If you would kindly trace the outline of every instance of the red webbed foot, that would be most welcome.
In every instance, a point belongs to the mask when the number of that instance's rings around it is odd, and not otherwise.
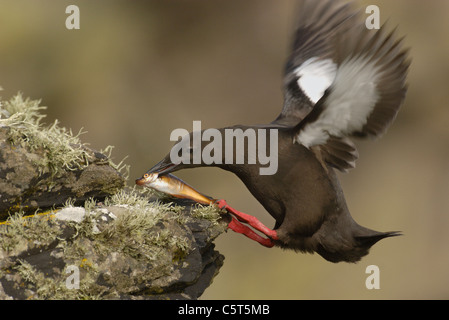
[[[274,242],[270,239],[269,238],[265,238],[256,233],[250,228],[247,226],[243,224],[234,217],[232,217],[232,221],[228,224],[228,228],[234,231],[235,232],[240,233],[257,242],[266,247],[270,248],[274,246]]]
[[[241,212],[231,207],[227,204],[225,200],[221,199],[214,202],[218,207],[226,210],[238,219],[233,218],[228,226],[231,229],[236,232],[241,233],[267,247],[272,247],[274,244],[273,240],[278,240],[277,232],[267,227],[255,217]],[[240,222],[248,223],[252,227],[270,238],[268,239],[260,236],[247,226],[244,225]]]

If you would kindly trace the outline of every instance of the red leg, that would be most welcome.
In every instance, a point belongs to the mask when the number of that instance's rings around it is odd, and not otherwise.
[[[270,239],[264,238],[259,235],[253,231],[253,230],[239,222],[236,218],[232,217],[232,219],[228,226],[228,228],[238,233],[240,233],[257,242],[266,247],[273,247],[274,245],[273,241]]]
[[[267,227],[262,223],[255,217],[236,210],[232,207],[228,206],[225,200],[221,199],[216,202],[216,203],[220,208],[225,209],[236,216],[240,221],[247,223],[251,226],[269,237],[274,240],[278,240],[277,232]]]

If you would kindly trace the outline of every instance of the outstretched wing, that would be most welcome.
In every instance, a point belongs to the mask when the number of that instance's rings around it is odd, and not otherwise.
[[[335,75],[331,84],[325,91],[314,107],[307,115],[294,129],[294,141],[308,148],[314,147],[320,150],[325,161],[343,171],[353,167],[357,156],[356,148],[347,137],[354,136],[364,137],[368,136],[377,137],[383,133],[394,119],[405,97],[407,88],[405,82],[409,65],[407,57],[407,50],[402,49],[402,39],[396,40],[395,32],[386,33],[384,25],[380,30],[368,30],[363,19],[359,18],[349,21],[350,27],[343,33],[337,33],[329,40],[332,51],[332,58],[336,65]]]
[[[299,11],[298,24],[295,31],[292,52],[286,64],[284,82],[284,105],[281,113],[273,123],[294,126],[304,119],[334,80],[337,68],[334,45],[332,40],[339,34],[345,33],[351,25],[351,21],[356,18],[357,12],[352,9],[350,5],[333,0],[307,0],[302,2]]]

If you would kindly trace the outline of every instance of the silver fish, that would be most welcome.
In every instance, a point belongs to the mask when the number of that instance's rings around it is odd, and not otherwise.
[[[202,204],[209,205],[215,203],[216,200],[202,194],[186,183],[172,174],[168,174],[159,176],[157,173],[145,173],[142,177],[136,180],[136,184],[141,186],[145,186],[156,190],[173,196],[179,198],[183,198],[190,199]]]

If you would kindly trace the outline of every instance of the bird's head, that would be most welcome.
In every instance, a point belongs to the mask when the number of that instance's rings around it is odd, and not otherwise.
[[[183,169],[207,166],[214,166],[218,164],[224,163],[224,145],[221,140],[221,135],[216,135],[212,140],[206,137],[202,139],[206,130],[196,132],[191,132],[178,140],[173,146],[170,151],[165,157],[145,173],[148,174],[157,174],[161,175],[171,173]],[[218,133],[223,129],[215,129]]]

